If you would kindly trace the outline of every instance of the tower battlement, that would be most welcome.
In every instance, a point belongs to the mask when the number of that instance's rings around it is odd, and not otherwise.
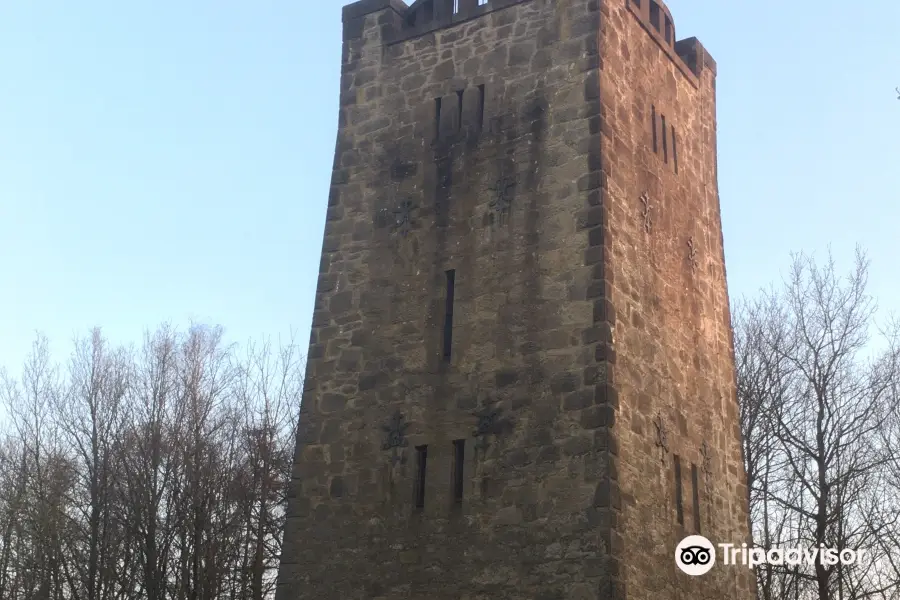
[[[654,0],[625,0],[630,13],[635,16],[645,30],[664,52],[689,79],[696,85],[696,79],[704,69],[709,69],[715,76],[716,72],[716,63],[696,37],[677,40],[674,19],[669,9],[663,2]]]
[[[401,0],[360,0],[343,8],[343,17],[346,40],[349,28],[351,34],[361,29],[363,16],[385,9],[389,9],[383,40],[388,44],[395,43],[417,37],[462,23],[496,11],[529,1],[530,0],[417,0],[409,5]]]
[[[403,0],[359,0],[343,7],[344,39],[352,39],[361,34],[365,16],[388,8],[382,38],[386,44],[401,42],[456,25],[530,0],[416,0],[408,6]],[[626,2],[629,10],[664,52],[696,86],[696,79],[705,68],[716,74],[716,62],[696,37],[677,40],[674,18],[665,3],[657,0],[621,0]]]

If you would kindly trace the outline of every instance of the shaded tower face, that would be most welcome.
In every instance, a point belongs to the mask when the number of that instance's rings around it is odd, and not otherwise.
[[[696,39],[676,41],[673,18],[665,6],[647,0],[420,0],[409,6],[397,0],[364,0],[345,7],[339,126],[278,591],[278,600],[399,598],[434,599],[750,598],[750,570],[718,564],[709,574],[692,578],[675,567],[675,547],[684,536],[699,532],[717,544],[747,541],[747,498],[741,452],[716,175],[715,64]]]

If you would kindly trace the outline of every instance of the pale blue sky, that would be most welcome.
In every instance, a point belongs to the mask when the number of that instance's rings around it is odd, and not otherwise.
[[[87,0],[74,4],[38,0],[1,3],[0,13],[0,363],[17,372],[36,330],[47,332],[59,353],[68,353],[71,336],[100,324],[114,341],[138,341],[144,328],[166,320],[185,325],[191,318],[225,326],[231,340],[283,335],[294,329],[305,346],[310,322],[337,122],[342,0],[303,0],[118,2]],[[872,256],[872,291],[885,309],[900,308],[896,245],[900,211],[897,200],[900,153],[900,104],[893,89],[900,84],[900,6],[893,1],[820,2],[672,0],[669,4],[680,36],[698,36],[718,62],[719,166],[729,283],[735,299],[777,279],[795,249],[822,253],[829,244],[845,265],[860,242]]]

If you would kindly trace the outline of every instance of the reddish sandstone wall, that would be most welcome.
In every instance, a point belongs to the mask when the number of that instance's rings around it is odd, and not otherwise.
[[[672,558],[675,545],[686,535],[699,532],[715,543],[747,541],[747,504],[734,383],[734,368],[716,170],[715,65],[696,41],[678,44],[665,36],[666,14],[659,33],[648,19],[648,1],[606,2],[601,26],[603,138],[607,212],[610,233],[607,247],[611,286],[610,299],[616,310],[615,345],[617,357],[615,379],[619,401],[616,430],[621,449],[618,464],[622,509],[619,533],[623,539],[623,575],[629,598],[671,597],[676,589],[698,598],[749,598],[750,571],[731,568],[717,569],[702,578],[691,578],[679,572]],[[683,524],[679,522],[674,457],[680,461]],[[692,466],[697,472],[699,524],[695,518]]]

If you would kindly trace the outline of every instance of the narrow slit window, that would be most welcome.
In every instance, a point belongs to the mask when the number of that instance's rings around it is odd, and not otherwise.
[[[664,162],[668,164],[668,157],[667,134],[666,121],[665,116],[661,116],[662,145]]]
[[[452,347],[453,317],[455,289],[455,270],[448,270],[446,273],[446,299],[444,325],[443,357],[446,362],[450,362]]]
[[[655,109],[655,105],[651,105],[651,111],[652,133],[652,142],[653,152],[656,153],[658,152],[657,127],[657,117]],[[438,101],[438,113],[440,109],[439,100]]]
[[[679,456],[675,455],[674,460],[675,492],[677,521],[680,525],[684,525],[683,502],[683,496],[682,477],[680,460]]]
[[[674,166],[674,170],[677,175],[678,172],[678,165],[676,143],[676,138],[674,126],[671,126],[671,134],[672,154]]]
[[[484,118],[485,98],[485,84],[480,84],[482,85],[478,85],[479,95],[479,105],[478,122],[478,126],[479,132],[483,127]]]
[[[423,23],[427,23],[431,22],[434,18],[434,4],[433,0],[429,0],[422,5]]]
[[[670,20],[668,16],[666,16],[664,22],[664,38],[666,43],[669,44],[671,43],[672,29],[672,25]]]
[[[459,11],[459,0],[453,0],[453,11],[452,9],[453,14],[457,14]]]
[[[464,90],[457,90],[458,102],[458,108],[457,123],[457,127],[461,126],[462,122],[463,110],[463,102]]]
[[[414,502],[417,509],[424,509],[425,501],[425,484],[426,472],[427,450],[427,446],[423,445],[415,448],[417,456],[416,468],[415,491]]]
[[[435,99],[435,120],[434,135],[435,139],[439,138],[440,134],[441,108],[441,103],[442,99],[439,97]]]
[[[695,530],[697,534],[701,534],[701,520],[699,500],[699,480],[698,469],[696,465],[692,463],[691,467],[692,489],[692,493],[693,515]]]
[[[462,439],[453,441],[454,458],[452,475],[453,487],[453,499],[456,504],[463,502],[464,488],[464,470],[465,448],[465,440]]]

